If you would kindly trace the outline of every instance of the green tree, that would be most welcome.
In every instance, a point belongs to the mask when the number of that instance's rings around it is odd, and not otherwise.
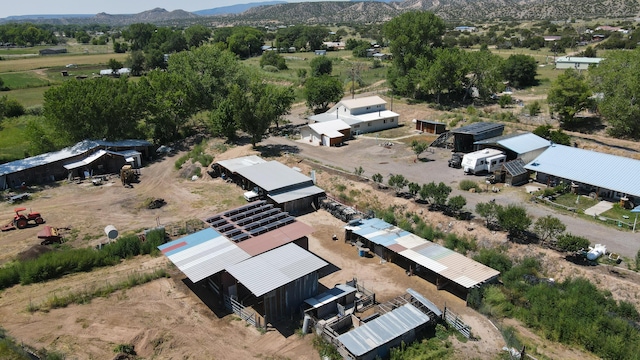
[[[390,71],[388,77],[391,86],[395,93],[407,96],[413,96],[416,88],[415,78],[411,75],[416,66],[419,58],[433,59],[433,50],[440,46],[442,37],[446,29],[446,25],[441,18],[430,12],[415,11],[404,13],[387,22],[383,27],[384,36],[389,40],[391,53],[394,53],[393,66]]]
[[[409,181],[401,174],[394,174],[396,175],[391,175],[388,180],[388,185],[394,188],[397,194],[401,193],[406,186],[408,185]]]
[[[380,185],[381,184],[383,180],[383,176],[379,173],[375,173],[377,174],[372,175],[372,180],[376,183]]]
[[[131,74],[135,76],[140,76],[144,70],[145,64],[145,57],[143,52],[139,50],[135,50],[130,53],[126,59],[125,63],[131,70]]]
[[[569,252],[573,252],[578,251],[582,249],[587,249],[590,245],[590,241],[584,237],[576,236],[569,233],[561,235],[557,238],[556,247],[562,251]]]
[[[267,51],[262,54],[260,61],[260,67],[263,67],[267,65],[274,66],[280,70],[284,70],[288,69],[286,64],[286,60],[281,55],[274,51]]]
[[[467,73],[467,54],[456,48],[446,48],[444,49],[436,49],[434,52],[435,59],[431,60],[425,57],[418,59],[416,69],[416,74],[420,92],[434,94],[436,98],[436,102],[440,104],[440,98],[441,94],[458,92],[459,93],[463,86],[463,82]]]
[[[552,85],[547,96],[547,100],[550,106],[552,111],[559,114],[563,125],[570,125],[575,123],[575,115],[581,111],[590,108],[592,104],[591,96],[592,94],[590,87],[584,77],[579,73],[572,69],[567,69],[564,73],[559,75]]]
[[[408,189],[410,194],[415,197],[418,192],[419,192],[421,187],[420,186],[419,184],[412,182],[411,181],[408,185]]]
[[[361,177],[364,172],[364,168],[363,170],[362,166],[358,166],[360,167],[355,168],[354,173],[355,175]]]
[[[212,30],[202,25],[193,25],[184,30],[184,34],[187,44],[189,48],[194,47],[198,47],[202,45],[208,41],[211,36]]]
[[[74,36],[77,42],[84,44],[88,44],[91,40],[91,36],[85,31],[79,31],[75,33]]]
[[[107,65],[112,71],[113,74],[116,74],[123,66],[123,64],[119,61],[113,58],[112,58],[108,61]]]
[[[416,162],[419,158],[419,155],[423,153],[427,149],[429,145],[427,143],[423,141],[413,140],[411,143],[411,147],[412,151],[416,154]]]
[[[500,210],[497,215],[497,220],[500,227],[509,232],[509,235],[513,237],[521,234],[528,229],[532,222],[524,207],[512,204],[510,204]]]
[[[318,77],[324,75],[331,75],[333,67],[332,60],[325,56],[317,56],[312,59],[310,63],[311,69],[311,76]]]
[[[458,213],[463,209],[466,204],[466,198],[460,195],[450,197],[447,202],[447,206],[451,212],[458,214],[456,213]]]
[[[221,101],[219,105],[215,109],[211,111],[209,119],[209,125],[210,129],[214,135],[223,136],[227,139],[228,142],[232,142],[236,140],[237,136],[238,124],[235,115],[235,109],[232,97],[227,97]],[[231,91],[237,95],[238,92]]]
[[[146,70],[166,69],[168,64],[165,60],[164,54],[161,50],[157,49],[150,49],[144,52],[145,56],[144,62]]]
[[[329,35],[329,31],[326,27],[320,26],[313,26],[311,27],[305,27],[304,32],[304,36],[309,47],[309,50],[314,50],[321,49],[324,39]]]
[[[476,256],[473,257],[474,260],[479,262],[494,269],[499,271],[503,274],[512,269],[513,263],[507,255],[495,249],[490,249],[482,248]]]
[[[597,104],[599,112],[607,121],[609,126],[606,130],[613,136],[640,139],[640,101],[637,100],[640,93],[640,81],[636,80],[640,77],[640,47],[632,51],[613,51],[608,53],[606,59],[600,62],[598,66],[588,70],[594,86],[594,92],[603,94]]]
[[[251,27],[241,26],[233,27],[233,33],[227,38],[228,50],[243,58],[247,58],[252,56],[252,54],[259,53],[260,49],[263,44],[263,34],[261,31]]]
[[[419,193],[421,199],[429,201],[430,204],[436,208],[441,207],[445,205],[448,197],[452,190],[451,188],[442,182],[436,185],[434,181],[423,185]]]
[[[566,230],[566,226],[557,218],[550,215],[545,216],[537,219],[534,225],[534,230],[540,239],[544,242],[551,242],[557,239],[558,236]]]
[[[587,46],[584,51],[583,50],[582,56],[586,57],[593,58],[597,57],[597,51],[594,47],[590,46]]]
[[[542,125],[533,130],[533,134],[541,137],[551,141],[554,143],[568,146],[571,145],[571,137],[567,134],[562,131],[562,129],[554,130],[551,125]]]
[[[138,23],[134,24],[130,24],[128,28],[123,31],[123,37],[126,41],[130,42],[132,50],[144,50],[150,42],[156,30],[156,26],[152,24],[144,23]]]
[[[485,218],[487,228],[491,228],[492,224],[496,223],[498,219],[498,215],[502,210],[502,206],[494,202],[496,201],[492,201],[484,203],[477,203],[475,209],[476,213],[481,216]]]
[[[326,75],[317,77],[312,77],[306,80],[304,89],[307,106],[316,113],[325,112],[331,103],[335,103],[341,100],[344,94],[343,83],[337,78]]]
[[[505,80],[510,82],[511,85],[518,88],[533,86],[537,84],[536,80],[537,72],[537,65],[536,61],[532,56],[521,54],[517,54],[513,55],[510,55],[502,65],[501,70]]]
[[[472,93],[472,89],[475,88],[480,100],[486,101],[502,87],[502,75],[500,71],[503,60],[500,56],[492,54],[489,50],[467,53],[466,59],[467,63],[465,81],[465,86],[466,90],[464,94],[463,100]]]

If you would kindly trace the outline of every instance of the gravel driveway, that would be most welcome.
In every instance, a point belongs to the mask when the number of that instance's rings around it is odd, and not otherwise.
[[[447,162],[451,154],[449,150],[435,149],[433,153],[427,152],[420,155],[420,161],[415,161],[415,155],[408,146],[397,141],[390,147],[382,146],[384,141],[362,136],[341,147],[319,147],[281,137],[271,137],[264,140],[262,144],[285,145],[298,148],[298,155],[350,173],[360,166],[364,169],[364,176],[369,177],[377,172],[383,175],[385,184],[390,174],[401,174],[410,181],[422,184],[432,182],[443,182],[453,189],[452,196],[463,195],[467,201],[467,209],[473,211],[477,203],[495,199],[500,205],[517,204],[524,206],[530,215],[536,218],[551,214],[561,220],[567,227],[567,232],[590,239],[592,244],[599,243],[605,244],[609,250],[631,258],[635,257],[640,245],[640,232],[621,231],[573,216],[558,212],[553,209],[528,201],[529,197],[524,187],[507,187],[498,193],[488,192],[476,193],[464,192],[458,189],[458,182],[464,179],[471,179],[481,182],[485,179],[480,176],[465,175],[461,169],[449,168]],[[493,185],[488,185],[489,190]]]

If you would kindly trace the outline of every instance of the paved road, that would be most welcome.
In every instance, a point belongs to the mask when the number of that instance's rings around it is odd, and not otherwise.
[[[450,151],[442,149],[435,149],[434,153],[425,153],[420,156],[421,160],[414,162],[415,154],[404,144],[397,142],[389,148],[382,146],[383,140],[365,137],[350,141],[348,145],[336,148],[318,147],[280,137],[271,137],[263,141],[263,145],[284,145],[290,150],[298,151],[298,155],[353,173],[355,167],[362,166],[365,176],[370,176],[376,173],[382,174],[385,182],[390,174],[401,174],[410,181],[420,184],[428,183],[432,181],[445,183],[452,187],[452,195],[463,195],[467,201],[466,209],[473,210],[477,203],[495,199],[498,204],[505,205],[514,203],[526,207],[529,214],[536,218],[551,214],[560,219],[567,227],[567,232],[590,239],[592,244],[599,243],[605,244],[609,250],[634,259],[640,246],[640,232],[634,233],[618,230],[573,216],[558,212],[548,207],[531,202],[523,187],[508,188],[498,193],[487,192],[477,193],[464,192],[458,189],[458,182],[463,179],[484,180],[483,178],[463,174],[462,170],[449,168],[447,162],[450,156]]]

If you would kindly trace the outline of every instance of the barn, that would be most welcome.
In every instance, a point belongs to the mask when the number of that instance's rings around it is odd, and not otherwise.
[[[314,180],[298,171],[276,161],[265,161],[259,157],[254,155],[233,159],[220,161],[212,165],[214,176],[218,174],[235,182],[244,189],[254,191],[258,198],[266,200],[285,211],[296,215],[314,211],[318,208],[320,199],[326,197],[325,191],[314,185]]]
[[[477,150],[481,150],[488,147],[491,148],[496,148],[505,151],[508,160],[521,159],[526,163],[530,162],[543,152],[552,144],[550,141],[529,132],[525,133],[514,133],[482,140],[474,142],[474,145]]]
[[[232,311],[235,303],[243,307],[251,307],[265,319],[274,320],[297,313],[300,309],[305,299],[316,295],[318,291],[318,270],[328,264],[307,251],[309,235],[314,229],[264,201],[256,201],[246,205],[211,216],[204,221],[211,227],[160,246],[157,248],[184,273],[192,283],[202,284],[217,294]]]
[[[438,135],[446,131],[446,124],[444,123],[431,120],[427,120],[413,119],[412,121],[415,125],[415,129],[423,132]]]
[[[55,152],[46,153],[0,165],[0,190],[18,186],[23,183],[30,184],[39,184],[62,180],[71,177],[85,177],[97,174],[118,173],[124,163],[130,163],[139,168],[142,164],[142,160],[149,156],[152,146],[150,142],[143,140],[102,141],[86,140],[75,145]]]

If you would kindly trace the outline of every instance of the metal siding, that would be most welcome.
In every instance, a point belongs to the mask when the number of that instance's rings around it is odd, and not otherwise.
[[[566,146],[556,144],[550,147],[534,160],[525,166],[526,169],[598,187],[640,197],[640,161],[633,159]]]
[[[275,202],[281,204],[297,200],[303,200],[307,198],[311,198],[311,199],[315,196],[321,195],[325,193],[324,190],[314,185],[313,185],[287,191],[273,194],[269,194],[269,198]]]

